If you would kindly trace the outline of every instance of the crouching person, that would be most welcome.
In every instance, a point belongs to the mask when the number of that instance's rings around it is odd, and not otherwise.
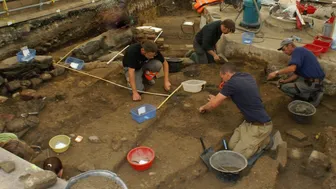
[[[152,41],[143,41],[142,45],[139,43],[130,45],[126,51],[125,55],[123,59],[123,65],[126,79],[129,85],[132,89],[132,97],[134,101],[138,101],[142,99],[138,91],[144,91],[145,89],[144,85],[144,81],[151,85],[155,85],[155,77],[160,71],[163,66],[164,74],[164,89],[169,91],[171,86],[169,79],[169,67],[168,63],[158,49],[157,45]]]
[[[297,47],[294,43],[292,38],[287,38],[282,41],[278,50],[292,57],[291,58],[286,68],[273,72],[268,75],[269,80],[283,74],[293,74],[287,79],[278,81],[281,85],[280,89],[289,96],[293,98],[303,100],[309,102],[316,107],[319,105],[323,97],[323,81],[325,77],[325,74],[321,66],[316,57],[312,52],[308,50],[303,47]]]
[[[225,100],[230,97],[234,103],[235,103],[242,113],[245,119],[241,125],[237,128],[235,130],[229,142],[229,149],[244,155],[247,159],[264,149],[270,142],[270,136],[273,126],[271,119],[265,110],[265,109],[260,96],[258,87],[255,80],[250,74],[237,72],[235,66],[230,63],[223,65],[220,71],[220,76],[224,82],[223,88],[221,90],[216,96],[210,95],[208,99],[210,101],[199,109],[200,113],[204,113],[217,107]]]

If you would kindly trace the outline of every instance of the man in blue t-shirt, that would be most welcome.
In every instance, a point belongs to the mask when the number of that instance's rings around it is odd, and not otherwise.
[[[315,55],[310,51],[305,48],[301,47],[296,47],[291,38],[287,38],[281,42],[281,47],[277,50],[281,50],[287,55],[291,56],[291,60],[289,62],[288,67],[271,73],[268,76],[268,80],[272,79],[282,74],[287,74],[292,73],[292,75],[286,79],[279,81],[281,85],[280,89],[288,95],[294,98],[298,98],[309,102],[316,107],[318,106],[323,96],[323,79],[325,78],[325,74],[320,65]]]
[[[265,110],[264,106],[261,99],[256,81],[250,74],[237,72],[234,65],[230,64],[224,64],[220,71],[220,76],[224,83],[224,85],[221,90],[216,96],[210,95],[208,100],[210,101],[198,109],[202,114],[217,107],[226,99],[230,97],[240,110],[244,116],[245,120],[238,128],[236,128],[229,142],[229,149],[240,153],[247,158],[249,158],[266,147],[270,141],[270,136],[273,126],[271,119]]]

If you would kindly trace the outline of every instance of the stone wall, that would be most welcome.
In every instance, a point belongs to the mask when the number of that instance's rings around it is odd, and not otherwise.
[[[218,51],[223,53],[227,57],[237,57],[249,59],[252,58],[265,63],[265,70],[274,71],[285,67],[288,63],[290,57],[278,51],[264,47],[258,46],[258,47],[251,45],[246,45],[224,38],[222,38],[217,47]],[[323,60],[319,60],[322,67],[326,73],[326,78],[324,81],[324,86],[325,94],[332,96],[336,96],[336,74],[335,76],[336,67],[334,62]]]
[[[72,41],[83,39],[85,37],[95,36],[107,30],[100,22],[99,15],[98,13],[103,9],[105,10],[111,8],[117,4],[109,2],[110,7],[106,7],[104,3],[102,5],[101,3],[84,6],[74,10],[65,11],[58,14],[51,15],[19,23],[14,24],[10,26],[0,28],[0,60],[1,60],[14,55],[18,52],[21,47],[25,46],[36,49],[38,54],[44,54]]]

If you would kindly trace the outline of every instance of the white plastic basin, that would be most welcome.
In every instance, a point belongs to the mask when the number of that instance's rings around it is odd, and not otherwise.
[[[199,92],[205,87],[206,81],[200,80],[190,80],[182,82],[182,84],[184,91],[190,92],[193,93],[197,93]]]

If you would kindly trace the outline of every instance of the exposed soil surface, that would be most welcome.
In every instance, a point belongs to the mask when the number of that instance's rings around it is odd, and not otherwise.
[[[200,72],[197,78],[208,82],[205,88],[201,93],[191,94],[181,90],[168,101],[157,113],[157,117],[140,124],[131,119],[130,110],[135,107],[145,104],[159,105],[165,98],[143,94],[141,102],[132,102],[130,92],[102,81],[75,73],[69,72],[62,76],[56,78],[40,87],[37,93],[47,97],[45,109],[39,114],[40,124],[25,135],[24,140],[30,144],[40,145],[43,149],[47,149],[49,140],[54,136],[60,134],[84,136],[83,142],[77,143],[73,139],[69,150],[57,156],[62,160],[64,168],[64,178],[67,179],[80,173],[77,167],[84,162],[92,164],[97,169],[104,169],[116,172],[130,189],[171,188],[184,189],[227,188],[254,188],[246,183],[250,182],[242,177],[240,186],[220,181],[212,173],[208,173],[199,157],[202,151],[199,137],[203,136],[207,147],[214,146],[218,149],[222,148],[221,141],[224,138],[228,140],[233,131],[243,120],[241,113],[231,100],[227,100],[217,109],[204,115],[200,114],[197,109],[206,102],[208,94],[216,94],[220,83],[219,72],[220,65],[195,65]],[[319,140],[313,139],[316,134],[323,131],[324,127],[336,125],[336,118],[333,112],[323,106],[319,106],[311,124],[307,125],[300,125],[291,119],[287,107],[289,100],[279,89],[272,85],[264,82],[264,64],[252,61],[244,61],[235,59],[230,61],[236,64],[241,71],[251,73],[257,80],[262,98],[268,112],[271,116],[274,124],[274,131],[279,130],[290,148],[300,145],[296,141],[285,135],[287,129],[296,128],[306,134],[312,145],[303,148],[304,152],[309,155],[313,148],[324,152]],[[284,171],[279,174],[276,184],[276,188],[296,189],[300,188],[311,189],[321,188],[322,180],[315,180],[300,174],[301,163],[309,156],[304,157],[300,160],[289,160],[288,165]],[[134,171],[125,158],[127,154],[132,148],[140,145],[147,146],[155,150],[155,160],[150,170],[140,172]],[[181,16],[177,17],[162,17],[155,20],[156,26],[164,28],[165,43],[175,47],[192,44],[192,39],[176,39],[176,33],[179,29],[180,23],[188,17]],[[91,70],[90,73],[124,85],[126,84],[121,64],[112,64],[108,67]],[[272,154],[265,154],[251,174],[261,183],[271,179],[275,180],[276,173],[267,172],[274,164],[268,156]],[[186,80],[196,78],[186,76],[183,72],[171,74],[170,79],[174,89]],[[148,90],[152,92],[166,93],[163,88],[163,78],[159,78],[154,86]],[[336,107],[336,98],[325,98],[324,102]],[[91,136],[98,136],[99,141],[94,143],[87,140]],[[182,51],[173,49],[163,54],[175,55],[174,51]],[[10,107],[3,113],[10,113]]]

